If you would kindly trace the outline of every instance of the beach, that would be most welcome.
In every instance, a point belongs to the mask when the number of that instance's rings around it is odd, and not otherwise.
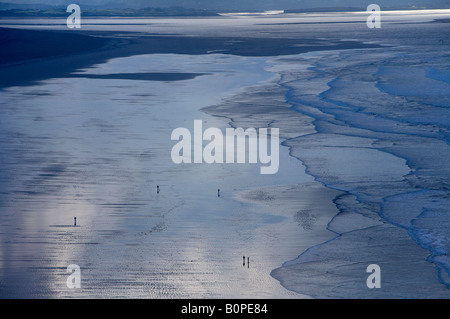
[[[448,181],[449,66],[445,54],[449,35],[445,23],[433,22],[448,12],[425,12],[390,17],[379,33],[367,28],[361,15],[290,15],[275,17],[176,19],[159,19],[112,25],[110,20],[93,20],[79,31],[72,32],[60,24],[24,23],[19,20],[2,20],[1,39],[6,44],[0,56],[1,145],[0,206],[0,295],[4,298],[449,298]],[[178,127],[193,129],[194,120],[202,120],[204,128],[280,128],[280,168],[277,174],[261,175],[257,164],[174,164],[170,157],[172,145],[171,132]],[[382,272],[382,289],[368,289],[366,267],[378,263]],[[82,275],[82,289],[67,288],[67,265],[79,264]]]

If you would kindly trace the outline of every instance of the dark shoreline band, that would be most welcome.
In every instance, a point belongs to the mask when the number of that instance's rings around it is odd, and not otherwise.
[[[265,38],[195,37],[164,35],[166,36],[146,34],[141,36],[135,34],[130,38],[124,38],[113,32],[26,30],[22,29],[0,28],[0,41],[2,48],[0,55],[0,89],[12,86],[30,85],[39,81],[51,78],[66,77],[77,70],[105,62],[110,59],[129,56],[155,53],[162,54],[185,54],[198,55],[216,53],[244,56],[272,56],[291,55],[313,51],[371,48],[380,46],[373,44],[367,44],[355,41],[321,41],[310,39]]]

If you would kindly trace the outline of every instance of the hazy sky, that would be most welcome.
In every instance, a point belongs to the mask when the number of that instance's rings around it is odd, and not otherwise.
[[[221,9],[228,10],[261,10],[284,9],[309,8],[316,7],[352,7],[365,8],[372,3],[378,4],[382,7],[405,6],[414,5],[418,6],[431,5],[437,6],[442,5],[450,6],[450,0],[0,0],[0,3],[19,3],[34,4],[41,3],[55,5],[55,4],[66,5],[74,3],[88,7],[92,6],[111,7],[158,7],[181,6],[189,8]]]

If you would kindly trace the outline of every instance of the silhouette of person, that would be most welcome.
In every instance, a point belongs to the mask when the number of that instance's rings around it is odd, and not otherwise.
[[[157,186],[157,191],[158,195],[160,191],[160,188],[158,184]]]
[[[76,226],[76,217],[74,217],[74,226]]]

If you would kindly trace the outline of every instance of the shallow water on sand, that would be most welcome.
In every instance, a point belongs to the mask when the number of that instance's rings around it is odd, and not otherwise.
[[[381,30],[368,30],[364,14],[347,14],[345,24],[327,24],[340,16],[302,14],[277,18],[197,19],[186,21],[171,19],[142,20],[140,26],[88,24],[85,30],[110,30],[216,36],[220,35],[299,38],[299,46],[314,38],[322,43],[345,39],[374,42],[395,46],[375,50],[320,52],[277,59],[245,58],[217,54],[204,56],[154,55],[117,59],[79,72],[78,77],[48,80],[33,86],[7,88],[1,92],[0,127],[0,296],[9,297],[305,297],[301,292],[320,297],[448,297],[448,130],[448,62],[444,44],[449,42],[446,24],[428,23],[434,19],[446,17],[447,12],[384,15]],[[194,119],[202,119],[205,127],[226,128],[231,121],[257,127],[259,123],[285,124],[280,132],[288,139],[280,150],[280,172],[276,175],[259,175],[259,165],[174,165],[170,158],[172,129],[182,126],[192,130]],[[375,291],[366,289],[366,265],[379,262],[383,272],[383,289]],[[81,266],[82,289],[70,290],[66,286],[68,264]],[[233,112],[214,117],[200,112],[200,108],[222,103],[224,99],[233,104]],[[264,106],[263,113],[232,115],[242,106]],[[62,29],[66,26],[34,20],[38,29]],[[155,81],[159,73],[178,73],[178,81]],[[250,257],[250,265],[241,263],[243,256]],[[3,20],[2,25],[15,25],[13,20]],[[132,80],[134,72],[141,73],[140,80]],[[276,94],[280,104],[269,105]],[[315,180],[337,190],[327,189]],[[76,215],[77,227],[72,226]]]
[[[198,110],[202,107],[219,103],[221,98],[237,93],[244,87],[273,79],[273,74],[265,71],[266,59],[223,56],[146,55],[112,60],[107,63],[77,72],[77,77],[47,80],[36,86],[7,88],[2,93],[1,128],[2,168],[0,201],[2,210],[0,227],[2,295],[8,297],[231,297],[301,297],[295,293],[287,291],[269,275],[271,270],[304,248],[296,239],[299,227],[273,229],[269,235],[259,230],[266,226],[287,222],[287,217],[233,199],[237,191],[256,186],[311,181],[298,161],[289,157],[287,148],[281,149],[279,174],[275,175],[259,175],[260,164],[174,164],[170,156],[172,146],[177,142],[170,139],[171,131],[179,126],[193,130],[194,119],[202,119],[204,127],[228,128],[227,120],[209,116]],[[195,78],[177,81],[149,81],[125,79],[97,79],[84,75],[133,73],[190,72],[204,74]],[[71,264],[80,265],[82,277],[82,289],[72,291],[66,287],[66,267]],[[242,255],[250,257],[250,264],[242,265]],[[73,226],[73,218],[77,217],[77,227]],[[221,197],[216,196],[220,187]]]

